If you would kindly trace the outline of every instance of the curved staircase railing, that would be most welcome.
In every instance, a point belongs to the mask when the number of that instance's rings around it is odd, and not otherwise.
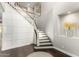
[[[39,17],[41,15],[38,16],[37,14],[33,13],[30,12],[25,10],[21,7],[17,5],[13,5],[9,3],[8,3],[10,6],[22,16],[26,19],[24,20],[27,20],[34,28],[34,42],[35,40],[34,44],[35,44],[34,48],[37,49],[47,49],[51,48],[49,49],[53,48],[53,47],[52,43],[47,34],[42,31],[39,31],[37,27],[37,25],[35,21],[36,20],[35,17],[32,16],[32,15],[36,16],[35,15]],[[31,19],[28,19],[29,18]]]
[[[33,24],[29,21],[27,20],[25,16],[20,13],[16,8],[16,7],[12,5],[9,3],[8,4],[14,9],[22,16],[32,25],[33,25],[35,34],[36,39],[34,40],[36,40],[36,44],[38,44],[38,40],[37,42],[38,36],[38,31],[36,23],[33,17],[32,17],[28,14],[30,13],[34,15],[37,15],[35,14],[27,11],[25,12],[19,5],[18,7],[30,17],[33,22]],[[39,16],[39,15],[38,14],[38,16]]]

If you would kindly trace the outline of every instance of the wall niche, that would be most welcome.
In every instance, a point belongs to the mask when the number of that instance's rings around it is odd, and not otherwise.
[[[63,35],[68,37],[79,36],[79,12],[75,13],[67,14],[63,14],[59,16],[60,18],[60,35]]]

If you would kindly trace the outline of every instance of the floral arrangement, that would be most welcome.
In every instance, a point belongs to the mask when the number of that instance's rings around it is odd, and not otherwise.
[[[68,22],[65,22],[64,25],[64,29],[71,30],[75,29],[77,26],[77,24]]]

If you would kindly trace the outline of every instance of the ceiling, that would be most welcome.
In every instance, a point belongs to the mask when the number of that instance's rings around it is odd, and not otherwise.
[[[67,14],[68,11],[74,12],[79,11],[79,2],[52,2],[53,10],[53,12],[55,12],[59,14],[59,15],[66,14]],[[19,2],[19,5],[23,7],[32,6],[30,7],[37,6],[38,6],[42,3],[40,2]],[[0,12],[2,12],[2,7],[0,3]],[[51,3],[50,1],[49,4]]]
[[[74,12],[79,11],[79,2],[58,2],[54,3],[54,9],[56,13],[61,14],[65,14],[69,11]]]

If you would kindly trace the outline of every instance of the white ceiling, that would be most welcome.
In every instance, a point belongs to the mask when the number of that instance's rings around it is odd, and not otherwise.
[[[52,2],[53,10],[55,12],[59,14],[63,14],[68,12],[69,11],[73,12],[78,11],[79,11],[79,2]],[[40,2],[41,3],[37,2],[19,2],[20,5],[24,7],[26,7],[29,3],[31,6],[32,8],[34,5],[38,5],[42,3]],[[1,3],[0,5],[0,9],[2,12],[1,8],[2,10]],[[51,3],[50,1],[49,4]],[[50,6],[49,5],[49,7],[50,7]]]
[[[61,14],[67,13],[69,11],[74,12],[79,11],[79,2],[55,2],[54,5],[54,9],[56,13]]]

